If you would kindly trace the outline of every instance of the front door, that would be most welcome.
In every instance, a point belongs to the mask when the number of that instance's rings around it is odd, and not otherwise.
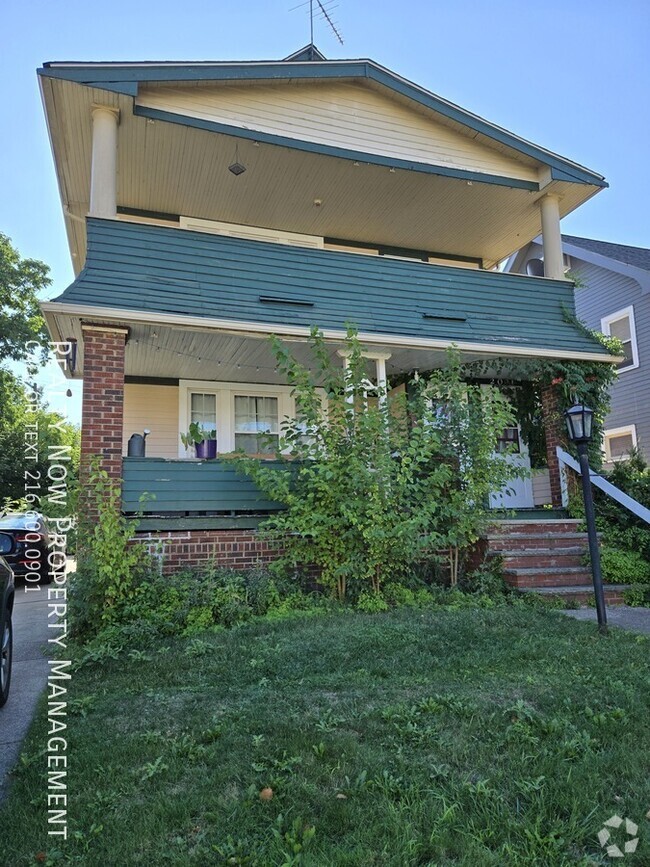
[[[528,474],[526,478],[515,478],[509,482],[506,490],[499,492],[495,492],[490,495],[490,508],[515,509],[533,508],[534,504],[532,480],[530,473],[531,466],[528,448],[521,438],[521,431],[519,427],[506,428],[498,441],[498,450],[508,453],[505,459],[516,466],[525,469]]]

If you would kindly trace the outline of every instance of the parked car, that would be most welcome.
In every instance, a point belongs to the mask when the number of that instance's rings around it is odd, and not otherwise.
[[[16,577],[24,577],[29,583],[50,583],[48,560],[49,540],[50,533],[46,518],[38,513],[29,512],[27,513],[8,513],[0,517],[0,532],[5,533],[13,537],[15,545],[12,553],[6,556],[7,561]]]
[[[0,533],[0,708],[6,703],[9,693],[11,679],[12,659],[12,616],[14,600],[14,578],[12,570],[5,559],[12,554],[16,543],[11,535],[4,533]]]

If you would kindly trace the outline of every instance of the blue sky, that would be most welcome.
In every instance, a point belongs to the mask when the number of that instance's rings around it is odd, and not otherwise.
[[[346,42],[341,47],[324,24],[316,23],[315,42],[327,57],[370,57],[434,92],[518,134],[605,175],[611,187],[563,221],[564,232],[650,248],[649,180],[650,8],[646,0],[546,0],[542,3],[510,0],[459,0],[446,4],[420,0],[334,0],[340,4],[334,12]],[[73,278],[54,172],[35,71],[46,60],[202,60],[282,58],[309,41],[309,21],[304,9],[288,11],[301,0],[247,0],[237,3],[161,0],[112,0],[107,5],[77,0],[4,0],[0,57],[2,89],[0,184],[0,230],[11,237],[23,256],[40,258],[51,266],[53,284],[48,297],[58,295]],[[66,405],[71,418],[78,420],[80,413],[79,384]],[[60,397],[51,402],[63,409]]]

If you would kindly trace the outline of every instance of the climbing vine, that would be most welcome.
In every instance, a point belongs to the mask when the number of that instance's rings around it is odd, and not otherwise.
[[[520,425],[523,439],[529,448],[532,469],[546,467],[545,430],[542,414],[541,395],[544,388],[550,386],[555,387],[558,400],[558,409],[560,414],[577,400],[582,401],[594,410],[594,434],[590,448],[590,459],[592,466],[599,468],[602,462],[601,442],[604,421],[610,406],[610,389],[617,376],[615,364],[599,361],[576,361],[551,358],[495,358],[465,363],[462,367],[462,375],[467,383],[485,381],[497,386],[513,406]],[[618,339],[590,329],[569,311],[564,310],[565,319],[613,355],[622,355],[622,344]],[[422,372],[423,377],[429,376],[429,372]],[[392,380],[391,385],[399,384]]]

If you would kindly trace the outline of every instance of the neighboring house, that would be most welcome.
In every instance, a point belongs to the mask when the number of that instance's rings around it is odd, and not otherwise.
[[[603,446],[605,465],[628,457],[632,448],[636,448],[650,460],[650,249],[641,248],[567,235],[562,235],[564,264],[576,281],[575,299],[576,313],[589,327],[617,337],[623,342],[625,358],[618,366],[618,378],[611,390],[611,410],[606,419]],[[541,269],[544,254],[541,239],[537,239],[512,258],[508,266],[510,272],[525,273]]]
[[[140,532],[165,541],[167,564],[197,562],[215,553],[220,562],[244,565],[266,554],[254,531],[260,517],[274,508],[227,460],[193,460],[179,438],[193,420],[216,430],[219,455],[241,448],[255,455],[259,430],[278,434],[282,418],[295,410],[291,391],[276,369],[268,337],[272,332],[291,340],[295,354],[307,363],[309,327],[320,326],[336,359],[348,321],[356,324],[381,386],[397,375],[440,366],[451,343],[468,359],[549,357],[611,361],[601,346],[565,319],[563,307],[573,307],[573,286],[564,277],[559,220],[607,185],[600,175],[473,115],[369,60],[326,60],[309,48],[281,61],[174,63],[49,63],[38,71],[76,278],[60,297],[42,305],[52,337],[77,347],[66,374],[83,380],[82,459],[98,453],[111,477],[123,480],[123,512],[136,514],[144,491],[156,496],[144,504]],[[543,278],[497,272],[495,265],[541,233],[546,247]],[[561,507],[560,479],[555,452],[558,434],[552,391],[544,393],[550,478],[547,499]],[[511,494],[494,493],[494,502],[529,509],[537,502],[529,480]],[[146,457],[126,457],[130,437],[149,428]],[[503,435],[510,442],[518,440],[515,429]],[[528,463],[523,445],[519,460]]]

